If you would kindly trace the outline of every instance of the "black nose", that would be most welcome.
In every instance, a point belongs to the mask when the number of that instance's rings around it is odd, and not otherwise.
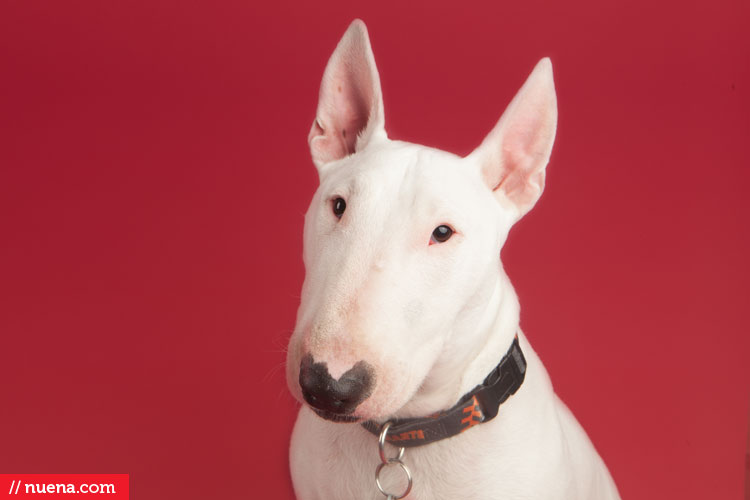
[[[374,378],[372,367],[364,361],[360,361],[347,371],[337,380],[330,375],[325,362],[314,362],[312,355],[308,354],[302,360],[300,368],[299,381],[305,401],[313,407],[323,412],[332,414],[331,416],[351,414],[361,402],[365,400],[371,393]]]

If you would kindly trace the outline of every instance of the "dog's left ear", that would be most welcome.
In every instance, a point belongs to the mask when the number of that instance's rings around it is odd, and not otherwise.
[[[376,136],[385,137],[383,104],[379,77],[365,24],[357,18],[351,24],[337,46],[326,67],[321,84],[317,112],[308,139],[313,161],[320,172],[329,163],[347,156],[363,148]]]
[[[511,201],[518,210],[517,218],[520,218],[532,208],[542,193],[545,179],[545,168],[549,160],[556,131],[557,117],[557,109],[551,62],[547,57],[538,63],[525,83],[511,102],[495,127],[476,150],[469,156],[478,159],[484,181],[493,191],[497,197],[503,197]]]

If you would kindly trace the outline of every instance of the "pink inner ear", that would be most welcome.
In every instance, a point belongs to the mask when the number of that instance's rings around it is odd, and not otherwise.
[[[343,65],[334,75],[331,87],[332,99],[334,108],[337,112],[335,116],[334,131],[339,135],[339,141],[343,146],[345,155],[354,153],[357,136],[364,130],[367,125],[373,101],[372,84],[368,68]]]
[[[543,111],[520,115],[514,119],[512,125],[503,136],[502,143],[501,163],[503,167],[504,176],[496,188],[502,188],[508,197],[517,204],[522,205],[533,204],[543,189],[544,184],[546,160],[543,155],[546,149],[545,141],[549,138],[544,129],[545,116]]]
[[[505,193],[506,197],[515,203],[518,207],[529,207],[535,203],[543,191],[545,178],[545,170],[526,170],[517,166],[511,166],[512,170],[502,179],[495,189],[500,189]],[[516,165],[527,163],[524,161],[519,161]]]
[[[348,156],[346,144],[341,139],[341,137],[333,133],[332,128],[326,132],[319,123],[317,118],[313,123],[308,139],[310,146],[312,155],[315,160],[324,163]]]

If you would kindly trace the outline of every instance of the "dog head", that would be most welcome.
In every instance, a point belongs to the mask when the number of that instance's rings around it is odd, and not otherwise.
[[[379,77],[364,23],[354,20],[327,64],[321,85],[317,112],[308,140],[320,183],[305,217],[304,246],[305,277],[295,330],[290,341],[287,359],[287,378],[291,393],[331,420],[380,420],[403,412],[408,405],[440,393],[454,398],[462,371],[481,349],[493,316],[499,281],[504,275],[499,255],[511,226],[531,209],[541,194],[556,128],[556,101],[550,60],[541,60],[494,128],[476,150],[466,157],[414,144],[390,140],[386,135]]]

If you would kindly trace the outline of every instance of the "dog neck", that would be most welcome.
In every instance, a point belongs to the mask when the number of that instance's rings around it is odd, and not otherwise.
[[[398,418],[417,417],[432,414],[451,407],[464,395],[480,384],[495,367],[508,350],[519,330],[519,303],[515,292],[506,274],[500,271],[491,287],[490,297],[482,306],[473,310],[474,321],[467,321],[467,325],[455,332],[443,349],[443,353],[433,367],[415,396],[394,416]]]

